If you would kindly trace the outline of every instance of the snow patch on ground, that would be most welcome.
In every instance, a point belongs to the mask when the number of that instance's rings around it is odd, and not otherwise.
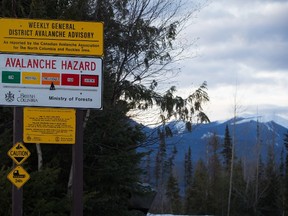
[[[182,121],[180,121],[175,124],[176,131],[177,129],[178,134],[180,134],[184,132],[185,132],[186,128],[186,123]]]
[[[205,134],[202,134],[204,135],[200,138],[203,139],[208,139],[212,137],[213,135],[213,133],[209,132]]]

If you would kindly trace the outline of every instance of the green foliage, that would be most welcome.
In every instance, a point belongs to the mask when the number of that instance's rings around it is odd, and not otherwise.
[[[66,188],[59,182],[60,170],[62,169],[56,168],[45,168],[40,171],[30,173],[30,180],[25,184],[24,191],[25,197],[23,205],[24,207],[24,214],[33,216],[42,215],[56,216],[57,215],[65,215],[69,214],[71,206],[68,196],[65,194],[67,193]],[[27,196],[29,190],[29,199]]]
[[[1,187],[0,196],[0,207],[1,205],[0,211],[0,215],[12,215],[12,205],[11,201],[12,197],[12,189],[10,181],[7,178],[7,176],[10,171],[8,168],[3,165],[2,166],[0,170],[0,189]]]
[[[235,162],[233,176],[233,188],[232,201],[231,215],[238,215],[240,216],[244,214],[245,212],[245,214],[250,211],[249,207],[249,203],[247,203],[247,183],[244,178],[244,176],[242,162],[241,160]]]
[[[192,194],[188,194],[190,197],[191,202],[191,206],[192,212],[188,212],[188,214],[206,214],[208,210],[208,186],[207,188],[208,182],[208,171],[206,165],[205,165],[203,160],[200,159],[197,163],[195,167],[195,172],[192,187],[189,191]]]
[[[192,192],[193,174],[193,169],[191,149],[189,145],[188,151],[189,152],[185,153],[184,166],[184,178],[185,190],[184,203],[183,210],[185,214],[189,214],[193,212],[193,209],[190,208],[192,200],[191,201],[192,196]]]
[[[176,214],[180,214],[182,211],[182,204],[180,196],[180,191],[179,186],[177,180],[173,175],[172,172],[169,177],[167,182],[167,186],[166,195],[169,201],[169,203],[171,207],[171,212],[169,213]]]
[[[205,81],[199,88],[185,99],[174,95],[177,89],[173,86],[161,97],[155,98],[156,104],[160,106],[162,112],[166,113],[163,119],[168,119],[174,116],[181,120],[183,120],[191,123],[191,121],[196,119],[196,122],[209,122],[209,119],[203,111],[202,105],[209,101],[208,93],[206,92],[207,88],[207,84]],[[191,125],[187,124],[187,128],[191,130]]]
[[[262,214],[267,215],[273,215],[277,216],[277,215],[281,216],[280,208],[279,208],[277,200],[279,199],[280,190],[279,186],[280,184],[277,172],[276,171],[275,161],[274,154],[274,150],[272,146],[269,146],[268,153],[268,161],[266,166],[265,175],[266,178],[263,180],[267,188],[264,194],[262,199],[260,200],[259,205],[261,206],[260,211]]]
[[[288,212],[288,131],[286,134],[285,132],[284,139],[284,143],[286,152],[285,167],[285,173],[284,182],[285,180],[284,189],[284,211],[287,212]]]
[[[284,145],[286,149],[287,152],[288,150],[288,132],[284,134]]]
[[[252,215],[282,215],[285,211],[286,200],[284,188],[287,187],[283,178],[282,164],[276,164],[273,146],[270,146],[268,152],[268,159],[267,163],[263,163],[260,155],[258,165],[258,171],[256,171],[255,163],[248,166],[240,159],[234,160],[233,171],[231,206],[230,214],[235,216]],[[201,159],[198,160],[192,174],[192,182],[185,183],[185,199],[179,205],[184,207],[181,214],[193,215],[198,214],[227,215],[227,202],[230,176],[227,172],[225,164],[220,163],[219,156],[223,153],[219,150],[220,145],[218,137],[215,133],[208,139],[207,158],[205,162]],[[170,196],[177,193],[177,180],[174,176],[170,176],[168,181],[166,194]],[[189,162],[189,150],[184,159],[185,163],[185,173],[184,180],[188,172],[189,177],[191,172],[186,171]],[[166,206],[163,212],[167,213],[172,212],[171,204]],[[256,182],[255,174],[258,174],[258,182]],[[159,204],[158,200],[154,202]]]
[[[184,168],[185,178],[184,183],[185,181],[185,186],[190,187],[188,186],[192,184],[192,174],[193,170],[192,159],[191,147],[189,145],[188,151],[186,154],[185,152]]]
[[[10,148],[12,148],[13,143],[12,128],[7,128],[5,129],[4,129],[0,136],[0,147],[1,145],[0,152],[0,164],[3,166],[8,167],[12,166],[13,163],[9,156],[8,158],[7,152],[8,152]]]
[[[223,210],[222,209],[223,203],[223,199],[225,196],[225,194],[223,194],[223,175],[221,163],[219,158],[220,140],[216,133],[212,133],[214,134],[208,139],[208,166],[209,180],[209,184],[207,185],[209,188],[209,210],[210,214],[214,214],[216,215],[220,214]]]
[[[232,153],[232,141],[229,130],[228,125],[226,125],[225,131],[224,144],[222,152],[221,152],[224,158],[224,164],[226,168],[227,171],[229,171],[231,165]]]
[[[141,132],[139,126],[132,126],[128,118],[125,117],[124,109],[119,109],[107,110],[91,112],[91,114],[85,132],[85,141],[86,145],[84,146],[85,156],[84,160],[85,162],[84,172],[85,180],[85,190],[87,195],[85,199],[87,203],[85,205],[85,215],[94,215],[96,212],[102,215],[125,215],[127,211],[128,200],[134,185],[138,180],[140,174],[140,170],[138,164],[143,154],[134,152],[138,143],[145,138]]]

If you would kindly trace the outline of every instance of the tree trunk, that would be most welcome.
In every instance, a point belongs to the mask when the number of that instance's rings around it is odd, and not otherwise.
[[[257,118],[257,136],[256,151],[256,155],[257,153],[256,158],[257,156],[256,161],[257,159],[256,164],[256,168],[255,191],[255,199],[253,207],[255,215],[257,211],[258,198],[259,182],[259,168],[260,152],[260,136],[259,123]]]
[[[229,187],[228,201],[227,216],[230,216],[231,206],[232,187],[233,185],[233,177],[234,159],[235,147],[236,129],[236,118],[237,110],[236,101],[236,97],[235,95],[234,113],[233,125],[232,146],[232,152],[230,168],[230,172]]]
[[[71,166],[69,176],[69,178],[67,186],[67,193],[68,197],[72,198],[72,192],[73,178],[73,160]]]
[[[38,160],[38,171],[41,171],[43,164],[42,150],[41,149],[40,143],[36,143],[36,147]]]

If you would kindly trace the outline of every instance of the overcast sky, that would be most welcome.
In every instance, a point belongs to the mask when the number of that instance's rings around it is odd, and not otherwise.
[[[288,118],[288,1],[274,0],[211,0],[208,6],[202,9],[193,22],[185,31],[186,38],[191,38],[200,37],[195,48],[193,49],[197,51],[197,57],[192,59],[185,60],[181,62],[181,72],[176,81],[178,92],[184,95],[189,93],[189,89],[201,84],[203,81],[207,81],[208,87],[208,91],[211,101],[206,107],[206,111],[211,121],[227,119],[233,117],[233,108],[236,100],[238,115],[251,114],[260,114],[278,115]]]

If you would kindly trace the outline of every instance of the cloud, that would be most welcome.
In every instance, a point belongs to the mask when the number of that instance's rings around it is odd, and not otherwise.
[[[233,92],[236,88],[245,95],[245,105],[248,109],[254,106],[273,107],[281,107],[278,109],[288,106],[287,88],[288,76],[288,63],[287,59],[288,53],[288,1],[256,0],[242,0],[244,1],[232,0],[228,1],[222,0],[214,1],[200,12],[196,22],[187,29],[184,33],[188,39],[198,37],[197,48],[198,57],[186,60],[182,63],[182,71],[176,81],[177,83],[181,83],[180,91],[185,92],[185,88],[190,88],[192,84],[196,85],[206,80],[208,84],[210,97],[212,102],[214,111],[210,111],[212,115],[218,116],[218,112],[224,112],[228,113],[228,104],[233,102]]]

